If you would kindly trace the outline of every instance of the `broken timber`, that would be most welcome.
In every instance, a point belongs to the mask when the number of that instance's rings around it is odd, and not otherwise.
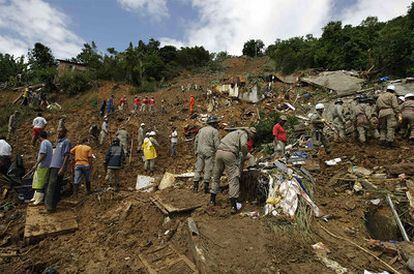
[[[75,214],[71,210],[64,211],[60,211],[53,213],[48,213],[44,207],[38,206],[28,206],[26,213],[26,222],[24,232],[24,237],[26,242],[30,242],[31,240],[47,236],[60,234],[72,232],[78,229],[78,225]]]
[[[174,273],[178,274],[185,273],[199,273],[196,268],[194,264],[185,256],[177,251],[171,244],[149,250],[139,255],[139,257],[145,267],[150,274],[165,273]]]
[[[195,263],[200,273],[205,274],[203,273],[207,273],[206,259],[203,248],[199,243],[200,241],[199,237],[200,233],[194,220],[191,217],[187,219],[188,225],[188,234],[189,240],[187,241],[189,250],[192,256],[193,261],[195,261]]]
[[[150,197],[150,199],[163,213],[163,214],[167,215],[176,213],[180,213],[193,210],[202,206],[202,205],[199,204],[186,207],[178,208],[174,206],[167,202],[163,201],[162,200],[158,195],[154,195],[153,197]]]

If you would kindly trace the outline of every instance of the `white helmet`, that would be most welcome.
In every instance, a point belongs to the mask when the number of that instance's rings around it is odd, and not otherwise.
[[[405,96],[400,96],[397,98],[404,102],[405,100]]]
[[[414,98],[414,93],[409,93],[405,95],[404,98],[406,99],[410,97],[410,98]]]
[[[140,127],[141,125],[141,127],[145,126],[145,123],[141,123]]]
[[[315,109],[318,110],[323,110],[325,108],[324,104],[320,103],[318,103],[317,105],[316,103]]]
[[[149,134],[149,136],[156,136],[156,132],[155,131],[151,131]]]
[[[387,88],[387,90],[394,91],[396,90],[394,85],[388,85]]]

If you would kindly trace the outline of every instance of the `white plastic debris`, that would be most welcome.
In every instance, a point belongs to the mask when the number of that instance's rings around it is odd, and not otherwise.
[[[333,159],[325,161],[325,163],[329,166],[334,166],[341,162],[343,160],[340,158],[336,158],[334,159]]]

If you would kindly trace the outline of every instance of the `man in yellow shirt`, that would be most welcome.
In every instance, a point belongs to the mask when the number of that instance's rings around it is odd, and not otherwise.
[[[70,153],[74,156],[75,167],[74,168],[74,180],[73,191],[74,195],[77,195],[82,178],[83,176],[85,179],[87,194],[91,194],[90,176],[92,168],[92,151],[91,147],[87,145],[87,138],[85,138],[78,145],[71,149]]]

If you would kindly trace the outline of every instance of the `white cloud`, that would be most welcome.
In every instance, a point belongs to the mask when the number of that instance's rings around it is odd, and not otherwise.
[[[0,36],[0,52],[5,52],[20,55],[27,52],[28,49],[33,47],[34,43],[40,42],[51,48],[54,54],[58,58],[67,58],[75,56],[79,53],[82,46],[83,40],[68,28],[69,19],[64,13],[58,10],[43,0],[0,0],[0,32],[7,33]]]
[[[185,33],[185,37],[181,43],[187,45],[202,45],[211,51],[226,51],[231,54],[240,55],[244,42],[250,39],[261,39],[266,44],[272,43],[278,38],[288,38],[293,36],[304,35],[311,33],[319,33],[322,26],[329,21],[332,8],[332,0],[292,0],[288,1],[282,0],[229,0],[225,1],[217,0],[191,0],[192,7],[197,10],[200,16],[197,22],[193,22],[189,24],[189,28]],[[163,44],[173,41],[169,38],[160,38]]]
[[[364,18],[373,15],[378,16],[379,20],[384,21],[406,13],[407,7],[412,0],[396,0],[388,1],[366,0],[358,0],[352,5],[344,9],[338,14],[334,14],[334,7],[336,0],[254,0],[181,0],[191,5],[200,14],[198,19],[187,24],[188,29],[184,32],[184,38],[180,40],[164,37],[160,39],[163,45],[170,44],[178,46],[186,45],[187,46],[202,45],[211,51],[227,51],[231,54],[237,55],[241,54],[243,43],[250,39],[261,39],[267,45],[271,44],[278,38],[284,39],[296,36],[303,36],[310,33],[319,36],[322,31],[322,27],[331,20],[342,20],[347,24],[359,25]]]
[[[358,25],[365,19],[369,16],[374,16],[378,17],[379,21],[386,21],[401,15],[405,15],[412,0],[395,0],[389,1],[367,0],[358,0],[355,4],[346,8],[340,17],[344,24]]]
[[[169,16],[167,4],[167,0],[116,0],[120,3],[121,7],[128,11],[135,12],[141,15],[145,15],[158,21],[164,18]]]

